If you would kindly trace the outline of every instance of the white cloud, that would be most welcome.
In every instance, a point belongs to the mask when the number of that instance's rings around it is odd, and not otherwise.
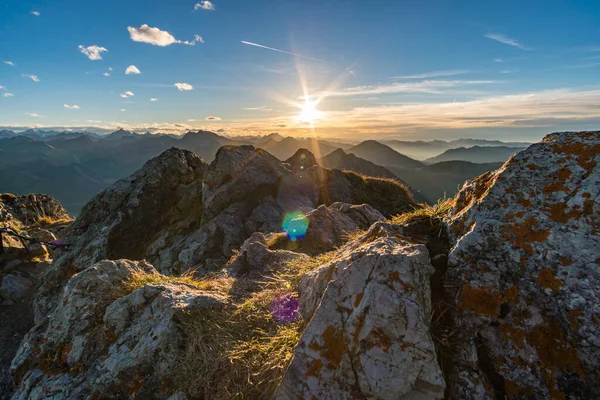
[[[103,121],[99,120],[89,120],[86,122],[93,123],[100,123]]]
[[[273,109],[269,107],[265,106],[260,106],[258,107],[250,107],[244,108],[244,110],[251,111],[259,111],[266,112],[273,111]]]
[[[24,77],[30,78],[32,81],[36,82],[36,83],[40,81],[38,77],[36,75],[24,74],[20,74]]]
[[[492,33],[484,35],[484,37],[497,41],[504,44],[519,48],[523,50],[531,50],[531,49],[523,45],[516,40],[510,38],[502,34]]]
[[[40,12],[36,11],[37,10],[32,10],[30,13],[35,16],[40,16]]]
[[[466,74],[472,72],[469,70],[450,70],[448,71],[438,71],[419,74],[412,75],[396,76],[392,79],[423,79],[435,77],[452,76],[462,74]]]
[[[187,122],[195,122],[195,119],[188,119]]]
[[[104,52],[109,52],[106,48],[95,45],[84,47],[83,45],[79,45],[78,48],[80,52],[87,56],[90,60],[102,60],[101,53]]]
[[[184,41],[178,40],[169,32],[160,30],[159,28],[151,27],[146,24],[142,24],[139,28],[128,26],[127,29],[129,31],[131,39],[136,42],[141,42],[163,47],[175,44],[183,44],[193,46],[198,42],[204,43],[203,38],[198,35],[194,35],[194,39],[191,41]]]
[[[221,118],[214,116],[209,116],[204,119],[207,121],[220,121],[221,119]]]
[[[553,127],[583,124],[596,125],[600,118],[600,90],[581,91],[565,89],[538,92],[491,96],[466,101],[376,106],[370,107],[359,107],[348,110],[334,111],[328,112],[329,128],[341,129],[345,132],[355,131],[369,132],[378,134],[396,132],[400,129],[419,131],[425,129],[449,129],[494,128]]]
[[[152,102],[154,102],[158,101],[158,98],[150,98],[151,103]]]
[[[189,84],[185,83],[175,83],[174,86],[176,86],[179,91],[188,91],[193,90],[193,86]]]
[[[7,97],[11,97],[15,96],[13,94],[9,92],[4,92],[6,93],[3,93],[2,97],[9,98]]]
[[[127,67],[125,73],[126,75],[133,74],[141,74],[141,72],[135,65],[131,65]]]
[[[207,0],[204,0],[194,5],[194,10],[202,9],[205,10],[215,10],[215,6],[214,5],[211,1]]]
[[[121,112],[125,112],[127,110],[125,109],[120,109]]]
[[[401,93],[423,93],[436,94],[443,93],[448,90],[467,86],[491,84],[498,82],[487,80],[474,80],[470,81],[460,80],[426,80],[415,82],[400,82],[378,85],[369,85],[345,88],[337,91],[325,92],[323,95],[327,97],[356,96]]]
[[[501,63],[504,61],[500,58],[495,58],[493,61],[497,63]]]
[[[16,65],[11,61],[2,61],[7,65],[12,66]]]
[[[5,87],[0,85],[0,90],[7,90]]]
[[[35,113],[25,113],[31,117],[40,118],[42,117],[42,116]]]
[[[120,97],[123,98],[133,97],[134,95],[134,93],[130,91],[126,91],[126,92],[120,94]]]
[[[108,69],[109,71],[113,71],[112,67],[109,67]]]
[[[64,104],[64,108],[71,110],[79,110],[80,108],[80,106],[76,105],[72,105]]]
[[[107,77],[111,75],[110,74],[109,72],[106,72],[102,74]]]

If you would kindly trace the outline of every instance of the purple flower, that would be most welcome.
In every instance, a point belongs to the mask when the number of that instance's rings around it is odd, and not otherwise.
[[[293,322],[297,320],[300,315],[299,312],[299,301],[296,295],[291,293],[287,293],[278,296],[274,298],[271,304],[270,309],[272,315],[275,320],[279,323],[283,324]]]

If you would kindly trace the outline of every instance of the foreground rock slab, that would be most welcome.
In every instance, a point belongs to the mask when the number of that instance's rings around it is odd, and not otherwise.
[[[28,333],[10,367],[17,389],[12,399],[35,399],[138,398],[163,399],[172,395],[174,372],[184,346],[184,339],[177,323],[183,313],[212,307],[219,307],[224,299],[200,291],[183,283],[170,283],[146,285],[130,293],[120,292],[123,283],[137,272],[156,274],[156,270],[146,262],[120,261],[102,261],[71,278],[64,289],[59,304],[46,321],[36,326]]]
[[[332,261],[304,277],[300,287],[303,315],[309,322],[297,347],[291,364],[274,398],[279,399],[320,398],[342,399],[363,398],[391,399],[406,398],[443,399],[445,384],[436,356],[435,347],[429,332],[429,317],[431,310],[429,279],[434,270],[430,263],[425,245],[411,243],[390,225],[376,223],[366,234],[343,247]]]
[[[446,276],[447,297],[452,303],[453,332],[457,335],[448,348],[456,353],[452,359],[448,382],[452,398],[470,399],[497,398],[518,398],[587,399],[600,397],[600,132],[555,133],[514,156],[498,171],[485,174],[467,183],[458,194],[455,205],[447,222],[453,244]]]

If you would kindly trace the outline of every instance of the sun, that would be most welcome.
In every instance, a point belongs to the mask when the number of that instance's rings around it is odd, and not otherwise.
[[[298,122],[307,123],[313,125],[318,120],[322,113],[316,108],[318,102],[309,100],[311,99],[306,99],[304,104],[298,106],[302,111],[296,118]]]

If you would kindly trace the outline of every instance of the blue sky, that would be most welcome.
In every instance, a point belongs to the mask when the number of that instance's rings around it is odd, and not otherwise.
[[[448,139],[467,137],[534,140],[551,131],[592,129],[600,127],[600,1],[356,1],[352,0],[318,1],[237,1],[229,0],[199,1],[50,1],[0,0],[0,127],[95,127],[99,129],[129,129],[168,132],[202,128],[232,134],[280,133],[301,136],[314,135],[356,139],[363,138]],[[302,113],[308,95],[310,107],[318,110]]]

